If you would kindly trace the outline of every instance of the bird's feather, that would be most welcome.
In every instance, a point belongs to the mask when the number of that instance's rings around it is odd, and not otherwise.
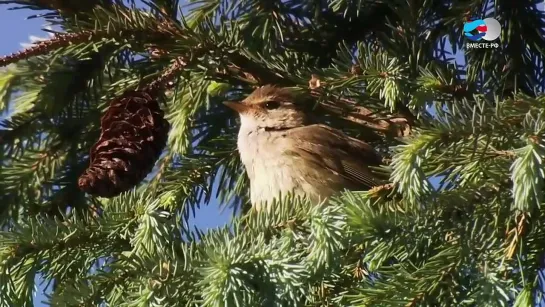
[[[375,151],[373,147],[366,143],[357,139],[349,137],[341,132],[325,125],[310,125],[291,129],[285,131],[285,136],[293,140],[294,146],[298,150],[288,153],[300,155],[306,163],[315,164],[315,167],[325,167],[332,172],[332,175],[337,175],[345,179],[344,187],[351,189],[366,189],[383,184],[383,181],[379,179],[370,170],[368,166],[377,166],[381,164],[382,160],[381,156]]]

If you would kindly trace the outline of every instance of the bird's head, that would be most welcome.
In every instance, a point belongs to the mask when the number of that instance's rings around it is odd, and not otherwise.
[[[309,103],[299,99],[294,89],[288,88],[283,88],[267,85],[257,89],[241,102],[224,102],[224,104],[237,112],[241,119],[241,126],[246,129],[262,129],[271,131],[278,130],[284,130],[292,128],[299,127],[309,124],[311,117],[308,111]]]

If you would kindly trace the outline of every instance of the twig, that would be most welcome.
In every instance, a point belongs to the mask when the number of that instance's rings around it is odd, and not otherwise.
[[[401,116],[386,118],[382,117],[378,117],[376,113],[362,106],[358,106],[355,102],[345,98],[331,99],[327,98],[326,101],[321,103],[320,106],[324,109],[332,113],[337,115],[341,118],[358,124],[387,135],[396,137],[409,135],[414,124],[414,117],[411,113],[408,117]],[[312,90],[310,95],[319,99],[326,95],[321,90]]]
[[[38,42],[33,46],[21,51],[16,52],[6,56],[0,57],[0,67],[10,65],[8,64],[14,63],[20,60],[32,57],[49,53],[52,50],[68,46],[72,44],[80,43],[91,40],[94,37],[101,38],[101,33],[89,31],[84,31],[77,33],[73,33],[57,34],[53,39]]]
[[[146,85],[142,90],[150,93],[158,91],[168,86],[168,82],[172,80],[175,76],[177,72],[181,70],[187,66],[187,59],[184,57],[180,57],[175,59],[173,64],[168,68],[157,78],[151,82]]]
[[[99,41],[105,38],[112,38],[116,37],[121,38],[136,36],[139,34],[149,32],[149,29],[141,28],[139,29],[132,29],[113,32],[110,30],[102,30],[90,31],[86,30],[74,33],[57,33],[52,39],[37,42],[32,46],[23,50],[4,56],[0,57],[0,67],[6,66],[12,63],[28,58],[46,54],[50,52],[73,44],[77,44],[92,41]],[[158,25],[156,29],[153,30],[155,34],[161,35],[167,37],[172,36],[172,35],[176,29],[166,21]]]
[[[401,115],[396,115],[389,117],[379,116],[372,111],[346,98],[333,98],[327,97],[319,88],[311,91],[311,96],[321,99],[327,98],[319,104],[326,113],[335,114],[339,118],[370,129],[381,134],[396,137],[405,136],[411,133],[411,129],[415,122],[415,118],[406,107],[402,106],[400,108]],[[222,71],[214,71],[210,76],[215,79],[234,79],[252,86],[271,84],[282,86],[296,86],[297,84],[293,81],[283,77],[271,71],[267,68],[245,56],[239,53],[227,53],[224,58],[229,62],[226,69]],[[200,47],[197,53],[201,56],[211,51],[221,54],[223,51],[213,47],[207,49]],[[187,64],[187,59],[182,59],[184,68]]]
[[[414,117],[409,111],[407,115],[394,116],[389,118],[378,118],[374,112],[362,106],[358,106],[355,102],[345,98],[328,99],[320,104],[323,110],[329,113],[337,115],[341,119],[369,128],[382,134],[396,137],[409,135],[414,124]],[[228,56],[230,62],[229,69],[222,75],[229,74],[236,76],[244,75],[250,85],[258,85],[273,84],[281,86],[293,86],[298,85],[293,82],[277,75],[265,68],[242,55],[233,53]],[[323,92],[318,89],[310,91],[311,96],[318,98],[324,98]]]

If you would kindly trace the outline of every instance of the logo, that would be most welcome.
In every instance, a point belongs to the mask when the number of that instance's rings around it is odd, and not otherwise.
[[[486,40],[487,41],[492,41],[496,39],[500,36],[501,28],[500,23],[496,20],[492,18],[487,18],[483,20],[480,19],[466,22],[463,29],[464,30],[464,34],[469,40],[474,41]]]

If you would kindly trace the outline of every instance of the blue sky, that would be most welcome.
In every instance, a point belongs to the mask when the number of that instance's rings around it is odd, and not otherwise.
[[[0,45],[0,55],[4,55],[18,51],[22,49],[21,43],[29,43],[31,36],[42,37],[47,37],[48,33],[41,31],[44,21],[40,19],[34,19],[26,20],[27,17],[37,12],[30,10],[7,10],[13,6],[0,5],[0,29],[2,29],[2,42]],[[214,201],[207,206],[203,206],[196,212],[195,217],[190,219],[190,223],[202,230],[226,224],[231,219],[232,211],[227,208],[220,209],[217,203]],[[36,290],[35,306],[48,306],[40,302],[46,299],[42,293],[44,291],[43,286]]]

